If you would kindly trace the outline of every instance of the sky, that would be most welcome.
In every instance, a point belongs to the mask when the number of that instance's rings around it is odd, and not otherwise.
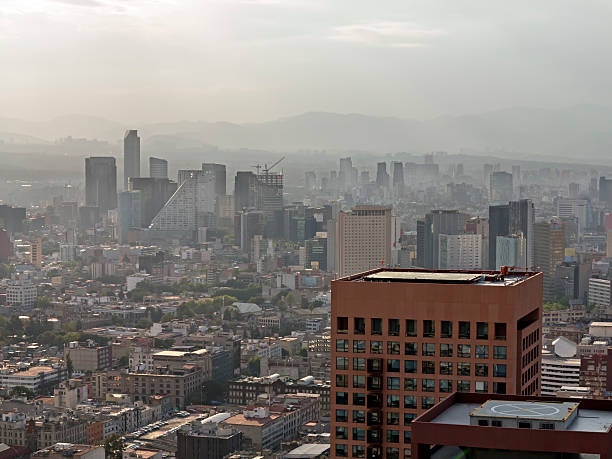
[[[439,116],[482,112],[517,106],[552,108],[582,104],[612,104],[612,3],[608,0],[422,0],[0,0],[0,116],[39,120],[70,114],[88,114],[131,123],[182,120],[256,122],[312,111],[323,111],[423,119]]]

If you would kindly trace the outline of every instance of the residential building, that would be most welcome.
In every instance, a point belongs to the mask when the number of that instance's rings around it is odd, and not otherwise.
[[[85,343],[81,343],[75,341],[69,343],[64,350],[64,360],[71,359],[74,371],[85,372],[103,371],[111,369],[112,363],[112,350],[111,346],[101,346],[91,341]]]
[[[438,265],[440,269],[448,269],[475,270],[482,269],[482,234],[459,234],[453,235],[439,234],[439,260]]]
[[[555,291],[555,276],[557,268],[564,261],[565,235],[563,224],[558,219],[553,219],[548,221],[537,222],[534,227],[534,262],[537,267],[543,274],[543,295],[544,301],[552,301],[556,298]]]
[[[33,285],[28,275],[22,275],[9,280],[6,292],[7,304],[14,306],[22,306],[26,307],[33,306],[37,297],[37,289],[36,285]]]

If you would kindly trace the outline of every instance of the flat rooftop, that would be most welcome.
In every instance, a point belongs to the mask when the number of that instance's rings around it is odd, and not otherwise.
[[[471,416],[497,418],[517,418],[533,420],[565,421],[570,415],[574,411],[578,408],[579,404],[570,402],[551,402],[529,401],[490,400],[484,403],[471,413]]]
[[[603,410],[579,409],[578,415],[572,423],[567,427],[566,431],[576,431],[602,433],[608,432],[612,423],[612,412]],[[433,423],[470,426],[470,414],[479,409],[483,405],[474,403],[455,403],[429,422]],[[515,404],[517,401],[506,401],[511,404]]]
[[[379,269],[345,277],[339,280],[345,280],[367,282],[390,282],[413,283],[461,284],[467,284],[497,286],[507,286],[512,285],[528,278],[536,274],[532,272],[519,272],[511,271],[502,275],[499,271],[456,271],[434,270],[404,269]]]

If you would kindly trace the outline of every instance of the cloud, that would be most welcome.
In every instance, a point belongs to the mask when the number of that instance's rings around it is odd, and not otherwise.
[[[426,46],[433,39],[447,34],[443,29],[433,28],[424,28],[409,22],[382,21],[382,22],[365,23],[340,26],[334,28],[332,34],[329,38],[333,40],[356,43],[371,46],[377,46],[401,48],[410,48]]]
[[[96,0],[55,0],[56,2],[61,3],[78,6],[91,7],[98,7],[103,5],[98,1]]]

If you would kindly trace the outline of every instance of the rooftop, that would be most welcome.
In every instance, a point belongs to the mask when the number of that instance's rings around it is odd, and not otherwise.
[[[471,416],[501,418],[516,418],[537,420],[565,421],[572,412],[578,408],[578,403],[564,402],[513,401],[504,400],[488,400],[470,414]]]
[[[391,282],[414,283],[459,284],[469,284],[495,286],[507,286],[515,284],[537,274],[533,272],[525,272],[502,270],[504,271],[464,271],[409,269],[378,269],[346,277],[339,280],[369,282]]]

